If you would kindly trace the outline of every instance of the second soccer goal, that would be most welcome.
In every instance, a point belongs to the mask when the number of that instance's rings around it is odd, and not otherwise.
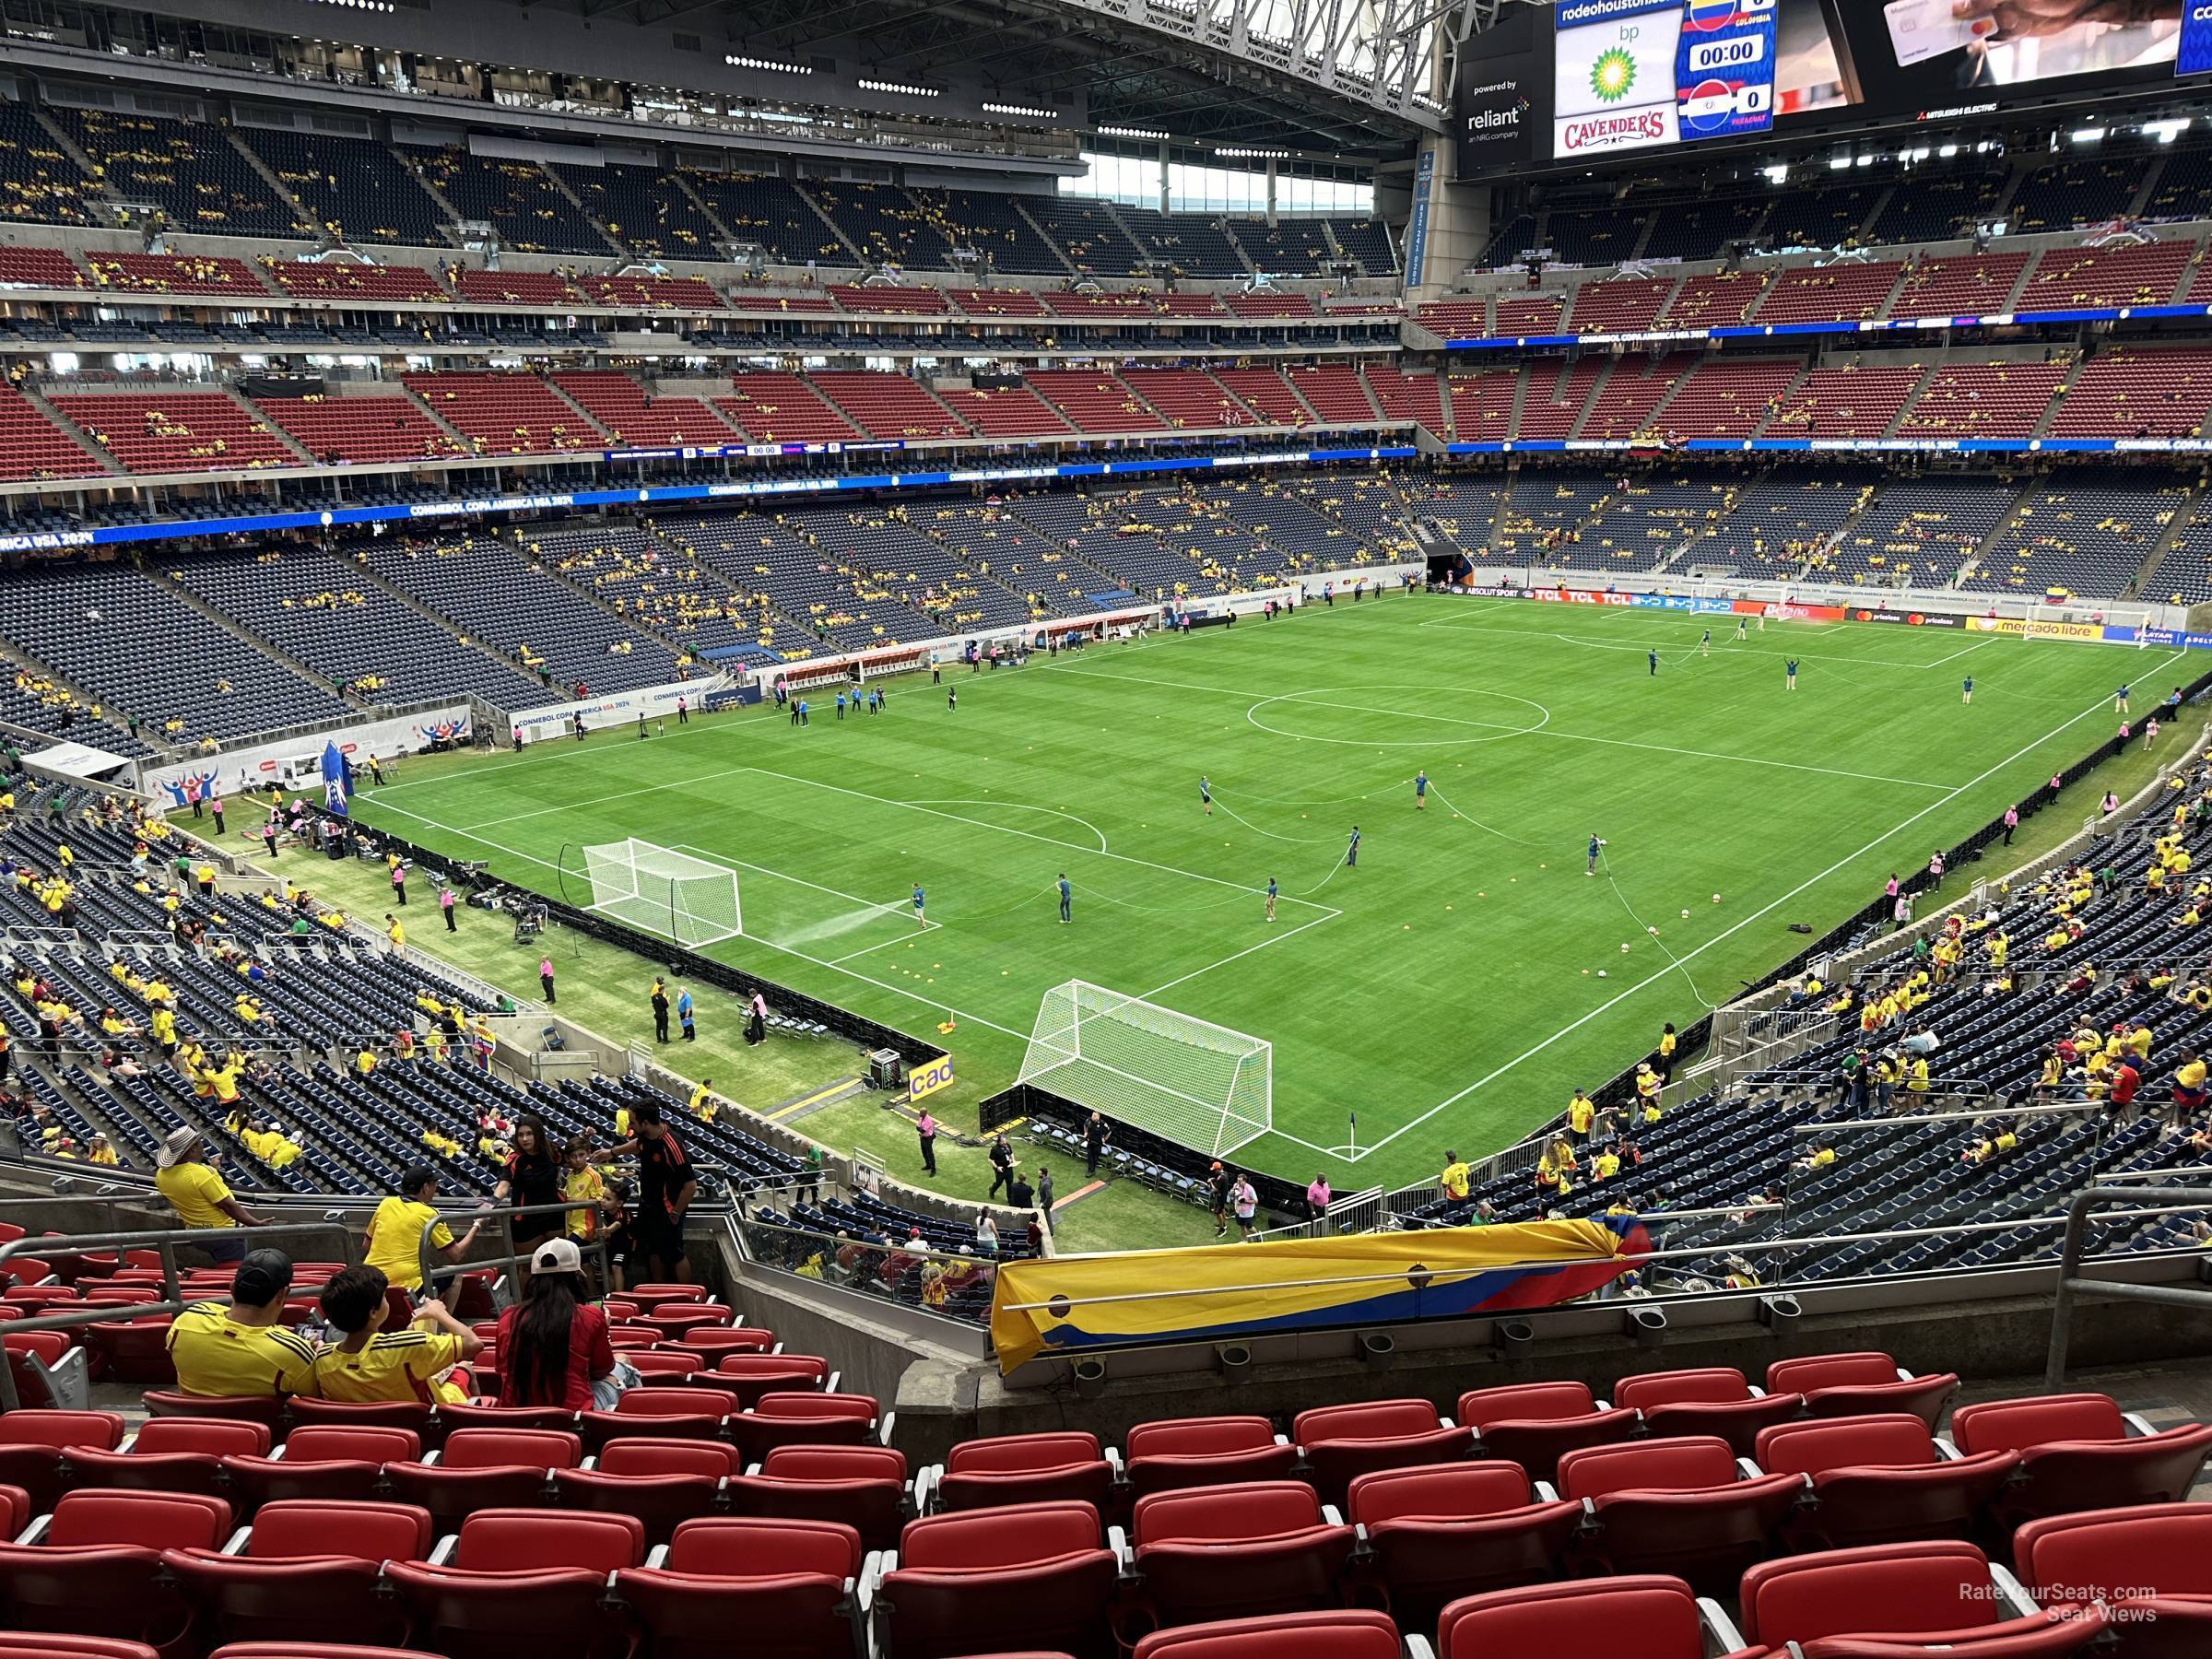
[[[582,849],[592,892],[589,909],[686,947],[700,947],[743,935],[738,874],[726,865],[633,838],[623,841],[587,846]]]
[[[1223,1156],[1271,1130],[1271,1045],[1263,1040],[1085,982],[1072,981],[1046,992],[1025,1052],[1018,1082],[1039,1086],[1090,1110],[1216,1157]]]

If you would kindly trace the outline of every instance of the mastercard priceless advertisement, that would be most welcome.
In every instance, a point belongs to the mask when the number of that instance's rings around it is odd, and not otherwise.
[[[1553,149],[1557,159],[1762,132],[1773,124],[1777,0],[1565,0],[1555,10]]]

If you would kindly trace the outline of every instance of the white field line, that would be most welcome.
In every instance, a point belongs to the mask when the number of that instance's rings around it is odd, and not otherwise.
[[[1625,990],[1361,1150],[1351,1160],[1364,1159],[1522,1065],[1630,997],[1682,970],[1683,965],[1879,846],[1972,788],[2081,722],[2103,712],[2108,700],[2100,696],[2091,706],[2046,733],[1854,851],[1631,987]],[[2142,678],[2152,678],[2186,653],[2177,650]]]

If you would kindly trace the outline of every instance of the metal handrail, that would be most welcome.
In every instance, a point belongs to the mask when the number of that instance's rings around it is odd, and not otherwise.
[[[2088,1212],[2103,1203],[2130,1203],[2144,1195],[2141,1188],[2117,1188],[2100,1184],[2077,1193],[2067,1206],[2045,1377],[2046,1393],[2061,1391],[2068,1367],[2074,1302],[2080,1298],[2139,1301],[2202,1312],[2212,1311],[2212,1289],[2139,1284],[2084,1277],[2080,1273]],[[2200,1186],[2164,1190],[2160,1195],[2183,1201],[2176,1208],[2212,1208],[2212,1187]],[[2136,1212],[2119,1211],[2116,1218]]]

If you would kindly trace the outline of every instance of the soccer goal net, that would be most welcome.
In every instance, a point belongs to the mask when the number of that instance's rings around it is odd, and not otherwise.
[[[619,842],[583,847],[592,896],[589,909],[687,947],[699,947],[743,934],[737,873],[727,866],[632,838]]]
[[[1037,1085],[1085,1107],[1218,1158],[1271,1129],[1271,1046],[1267,1041],[1142,1000],[1076,980],[1046,992],[1027,1046],[1018,1082]]]

